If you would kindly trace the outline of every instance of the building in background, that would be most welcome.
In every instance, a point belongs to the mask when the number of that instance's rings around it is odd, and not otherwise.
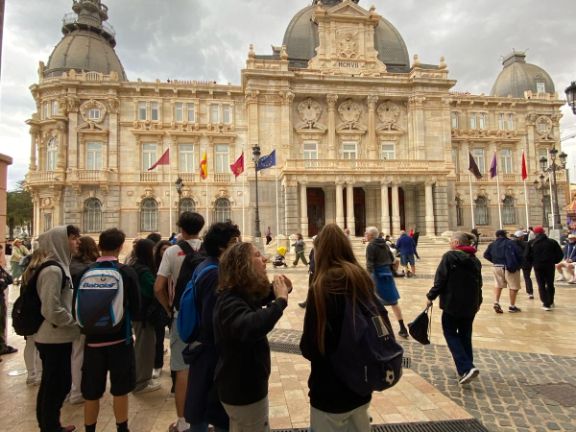
[[[243,151],[248,162],[254,145],[259,145],[263,155],[276,150],[276,166],[259,172],[260,220],[276,234],[300,232],[311,237],[326,223],[335,222],[359,236],[372,224],[393,235],[411,226],[429,236],[472,227],[471,201],[476,226],[489,232],[498,226],[498,200],[505,228],[526,226],[524,189],[521,179],[521,153],[526,151],[530,183],[539,173],[538,159],[553,146],[560,147],[559,121],[561,104],[549,75],[542,69],[525,61],[525,54],[517,51],[508,56],[489,96],[450,92],[455,83],[443,58],[437,65],[423,64],[416,55],[410,60],[407,47],[396,28],[372,8],[367,10],[351,0],[315,0],[295,15],[289,23],[281,46],[274,47],[270,55],[257,55],[251,47],[239,86],[197,81],[129,81],[115,50],[115,32],[107,22],[109,9],[98,0],[77,0],[62,27],[64,35],[45,64],[40,62],[38,81],[31,89],[38,109],[29,121],[32,149],[27,184],[34,201],[34,233],[65,223],[78,224],[83,232],[96,233],[109,226],[118,226],[131,237],[154,231],[171,233],[169,212],[194,210],[206,215],[209,222],[231,219],[240,224],[245,213],[245,233],[251,236],[255,209],[253,165],[236,182],[229,167]],[[545,214],[547,196],[529,185],[530,223],[540,224]],[[468,163],[470,153],[484,177],[473,181],[470,195]],[[497,159],[501,194],[487,174],[494,154]],[[563,174],[559,174],[561,208],[569,192]],[[170,164],[147,171],[170,148]],[[209,176],[200,178],[200,160],[206,151]],[[179,195],[174,192],[176,179],[183,179]]]
[[[12,164],[12,158],[4,154],[0,154],[0,244],[3,248],[0,252],[0,265],[5,265],[4,259],[4,253],[6,250],[6,238],[7,216],[7,176],[8,166]]]

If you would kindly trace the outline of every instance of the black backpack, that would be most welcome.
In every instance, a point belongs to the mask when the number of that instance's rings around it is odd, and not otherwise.
[[[358,299],[354,307],[351,299],[347,298],[339,343],[335,352],[331,354],[330,361],[336,374],[349,389],[361,396],[368,396],[374,391],[381,391],[396,385],[402,375],[402,365],[403,349],[396,341],[386,309],[380,303],[375,297],[373,301],[374,306],[364,305]]]
[[[21,287],[21,294],[15,302],[12,311],[12,324],[16,334],[23,336],[31,336],[37,333],[44,319],[41,313],[41,308],[42,304],[37,291],[37,282],[40,272],[45,268],[51,266],[56,266],[62,271],[62,283],[61,290],[65,287],[68,280],[61,265],[57,261],[50,260],[41,264],[36,270],[28,282]]]
[[[185,257],[181,267],[179,275],[175,285],[175,293],[174,302],[173,306],[178,311],[180,307],[180,301],[183,294],[188,283],[192,278],[195,268],[207,257],[201,250],[195,251],[186,240],[180,240],[177,244],[185,253]]]

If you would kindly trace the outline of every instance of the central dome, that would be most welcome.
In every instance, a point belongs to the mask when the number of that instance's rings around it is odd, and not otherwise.
[[[312,21],[312,16],[316,6],[313,4],[299,11],[293,18],[288,26],[284,36],[283,43],[286,47],[291,67],[306,68],[309,62],[316,54],[316,49],[319,45],[319,38],[318,25]],[[409,72],[410,64],[407,47],[402,37],[395,27],[387,20],[381,18],[378,25],[375,29],[374,44],[377,51],[379,60],[386,64],[388,72]],[[325,1],[322,3],[336,4],[341,2],[336,0],[329,2]]]

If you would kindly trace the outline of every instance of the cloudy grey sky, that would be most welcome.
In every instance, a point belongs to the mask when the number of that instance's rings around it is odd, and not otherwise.
[[[527,61],[545,68],[553,78],[560,97],[564,98],[564,90],[576,76],[576,27],[573,20],[576,15],[576,0],[402,0],[360,0],[360,5],[368,9],[374,3],[378,13],[390,21],[401,33],[406,43],[411,57],[416,53],[424,63],[438,63],[440,57],[445,55],[452,79],[458,80],[455,90],[488,94],[501,68],[501,58],[513,49],[528,50]],[[258,54],[270,54],[272,45],[281,45],[286,26],[297,11],[310,4],[311,0],[103,0],[109,7],[110,21],[117,33],[117,51],[130,80],[181,79],[213,80],[238,84],[250,43],[254,44]],[[37,81],[38,61],[46,62],[53,48],[61,38],[61,18],[71,11],[72,0],[6,0],[0,103],[0,152],[11,155],[15,161],[9,172],[9,189],[24,177],[28,165],[30,141],[25,121],[35,109],[28,87]],[[562,137],[576,134],[576,117],[566,107],[562,124]],[[576,138],[563,141],[563,148],[570,153],[569,168],[576,168]]]

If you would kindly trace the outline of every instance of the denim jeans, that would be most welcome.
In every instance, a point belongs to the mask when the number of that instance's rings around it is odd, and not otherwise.
[[[442,326],[445,339],[450,350],[458,372],[459,376],[464,374],[474,367],[473,359],[472,338],[472,330],[474,317],[470,318],[458,318],[443,311],[442,318]]]

